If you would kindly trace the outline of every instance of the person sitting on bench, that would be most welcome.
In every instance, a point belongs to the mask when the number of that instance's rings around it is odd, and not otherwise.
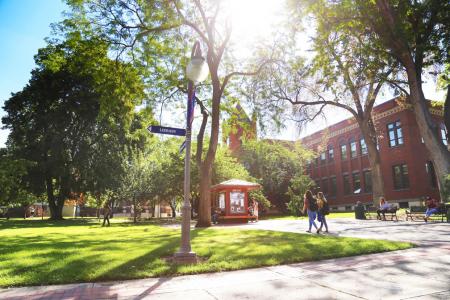
[[[385,214],[390,208],[390,204],[386,201],[384,197],[380,197],[380,206],[378,210],[377,211],[378,219],[381,220],[381,213],[383,216],[383,220],[386,220],[385,215]]]
[[[218,224],[218,220],[220,212],[220,210],[218,208],[214,207],[213,206],[211,210],[212,218],[212,223],[214,224]]]
[[[424,220],[426,223],[432,214],[436,214],[438,211],[438,201],[428,196],[427,198],[426,196],[426,205],[427,209],[425,213]]]

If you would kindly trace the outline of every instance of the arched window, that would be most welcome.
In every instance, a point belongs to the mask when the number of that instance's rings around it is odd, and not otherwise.
[[[351,158],[356,158],[357,156],[357,147],[356,142],[353,138],[349,140],[350,150],[350,154]]]
[[[328,148],[328,158],[329,162],[333,162],[334,160],[334,150],[332,145],[329,145]]]
[[[346,141],[341,141],[340,144],[341,160],[346,160],[347,158],[347,146],[345,142]]]
[[[361,137],[360,142],[360,147],[361,155],[367,155],[368,153],[367,146],[364,138]]]

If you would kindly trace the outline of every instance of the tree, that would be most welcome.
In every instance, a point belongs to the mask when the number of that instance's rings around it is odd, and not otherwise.
[[[356,121],[362,133],[367,149],[372,175],[373,197],[374,204],[384,193],[384,184],[381,169],[381,165],[376,128],[373,118],[373,110],[376,100],[384,84],[398,82],[398,66],[385,52],[382,44],[374,37],[374,33],[364,31],[364,25],[360,20],[351,18],[353,7],[344,5],[336,10],[334,4],[325,0],[321,1],[308,2],[307,11],[313,17],[316,28],[312,42],[312,49],[315,53],[309,66],[303,62],[303,58],[293,55],[285,55],[286,59],[285,63],[276,65],[264,78],[259,78],[260,86],[254,83],[263,93],[262,97],[271,101],[285,101],[295,106],[295,113],[306,120],[311,120],[321,115],[325,108],[333,107],[347,111]],[[301,20],[305,12],[302,8],[298,13]]]
[[[183,193],[184,181],[184,161],[182,156],[179,152],[179,147],[182,142],[180,139],[173,138],[165,141],[157,142],[150,156],[153,166],[149,180],[150,194],[153,199],[164,200],[169,204],[172,210],[172,217],[176,218],[176,208],[181,202]],[[192,184],[195,184],[195,180],[196,176],[193,176]]]
[[[287,205],[287,208],[292,215],[296,216],[300,216],[302,210],[304,205],[304,195],[306,191],[314,187],[314,182],[307,176],[297,176],[291,180],[290,185],[288,188],[287,194],[289,198],[289,201]]]
[[[28,193],[24,184],[24,180],[23,180],[27,173],[27,169],[33,165],[30,161],[23,159],[16,159],[9,154],[5,148],[1,148],[0,151],[0,206],[21,205],[27,205],[37,200],[36,197]]]
[[[204,227],[211,225],[210,204],[210,188],[212,177],[212,168],[215,158],[218,145],[222,97],[226,94],[227,86],[234,76],[248,76],[257,74],[270,60],[262,61],[249,72],[236,71],[237,63],[230,60],[225,63],[224,58],[230,46],[231,29],[222,9],[223,1],[208,2],[199,0],[189,1],[152,1],[122,0],[110,1],[96,1],[81,1],[70,1],[74,8],[78,22],[92,21],[96,27],[113,43],[120,54],[129,51],[132,57],[141,59],[141,65],[148,69],[144,73],[150,77],[151,86],[150,90],[160,95],[174,95],[181,92],[184,97],[186,90],[183,79],[183,68],[186,64],[186,58],[179,59],[189,46],[184,41],[191,41],[190,36],[197,35],[206,51],[206,58],[209,68],[211,82],[202,89],[199,94],[203,93],[209,100],[202,108],[203,119],[197,139],[197,155],[196,160],[200,176],[200,186],[199,217],[197,226]],[[210,121],[209,139],[206,154],[203,153],[205,130]]]
[[[430,154],[436,169],[441,196],[443,196],[444,179],[446,174],[450,173],[450,154],[438,136],[436,124],[432,121],[428,104],[423,92],[422,83],[422,76],[425,67],[431,63],[441,63],[448,60],[448,47],[450,40],[449,30],[450,18],[450,3],[446,1],[398,1],[376,0],[377,15],[368,19],[373,30],[378,33],[382,41],[392,54],[405,68],[408,80],[409,98],[413,107],[418,125],[426,146]]]
[[[450,3],[446,1],[435,0],[425,1],[397,0],[387,0],[365,1],[360,0],[352,1],[342,0],[344,1],[333,1],[334,8],[338,10],[344,6],[354,6],[353,17],[360,20],[366,25],[364,30],[369,30],[375,33],[375,37],[386,47],[388,54],[402,65],[406,74],[408,90],[402,89],[408,96],[409,101],[412,105],[419,128],[421,134],[435,166],[442,198],[444,198],[443,192],[444,180],[445,175],[450,173],[450,154],[439,138],[436,124],[432,121],[428,102],[425,98],[422,85],[422,78],[427,67],[433,64],[439,65],[449,61],[449,55],[448,48],[450,40],[449,30],[450,18]]]
[[[263,187],[263,192],[276,207],[282,211],[286,211],[287,207],[286,204],[294,198],[288,193],[289,189],[293,190],[293,186],[300,182],[301,186],[296,185],[296,189],[302,190],[311,185],[311,180],[308,175],[304,175],[304,167],[307,159],[311,158],[312,153],[303,149],[298,143],[287,143],[283,144],[276,141],[259,141],[251,140],[244,143],[239,160],[246,168],[252,177],[256,178]]]
[[[143,152],[135,152],[130,155],[128,159],[124,160],[124,171],[120,179],[120,184],[113,191],[114,197],[124,200],[131,200],[133,207],[134,215],[133,213],[134,222],[136,223],[138,215],[143,204],[154,200],[152,193],[152,183],[153,185],[152,176],[155,170],[155,163],[151,160],[149,160]]]
[[[52,219],[62,219],[62,209],[67,198],[89,191],[97,196],[106,190],[108,186],[115,183],[114,177],[119,176],[122,153],[131,142],[128,134],[134,113],[134,107],[142,101],[143,93],[143,85],[134,68],[125,63],[117,63],[107,57],[107,45],[97,38],[86,40],[74,31],[66,41],[56,44],[49,44],[46,48],[40,49],[35,59],[37,65],[27,86],[20,92],[14,94],[5,104],[4,108],[7,114],[2,120],[6,128],[11,130],[7,144],[14,157],[27,159],[33,162],[34,166],[28,169],[27,180],[29,192],[39,195],[46,191]]]
[[[446,135],[447,141],[447,148],[450,149],[450,95],[450,63],[446,63],[444,67],[444,70],[440,75],[438,79],[438,86],[443,89],[447,91],[445,100],[444,105],[444,120],[445,126],[447,129]]]

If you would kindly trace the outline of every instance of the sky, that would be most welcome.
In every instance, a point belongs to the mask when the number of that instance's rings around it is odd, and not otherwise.
[[[0,118],[4,116],[3,103],[15,92],[21,91],[30,78],[30,72],[35,66],[33,58],[38,49],[45,46],[45,38],[51,35],[50,23],[60,22],[63,18],[62,12],[68,8],[62,0],[0,0],[0,36],[2,40],[0,47]],[[235,10],[236,26],[242,28],[240,32],[244,35],[268,33],[268,28],[270,12],[276,11],[279,7],[280,0],[233,0],[241,5]],[[311,124],[300,133],[293,123],[289,123],[282,132],[269,134],[265,137],[293,140],[349,117],[349,115],[339,111],[330,111],[325,122],[321,120]],[[443,99],[443,93],[437,93],[433,80],[428,80],[424,87],[425,94],[427,98],[438,100]],[[8,131],[0,129],[0,147],[3,147],[7,139]],[[381,97],[380,103],[391,98],[388,94]],[[252,10],[252,14],[246,13],[245,9]],[[251,21],[248,16],[254,16]]]
[[[66,9],[65,3],[60,0],[0,0],[0,35],[1,39],[0,46],[0,107],[3,107],[4,101],[10,97],[11,93],[20,91],[26,84],[30,78],[30,72],[35,66],[33,58],[38,49],[45,46],[44,38],[50,36],[51,29],[49,24],[63,20],[62,12]],[[8,132],[5,130],[0,130],[0,147],[4,146]],[[4,116],[4,112],[2,108],[0,110],[0,117]]]

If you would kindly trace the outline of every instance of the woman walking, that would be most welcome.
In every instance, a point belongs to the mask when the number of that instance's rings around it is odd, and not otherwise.
[[[322,229],[323,225],[325,225],[325,232],[328,233],[328,228],[325,215],[326,216],[329,212],[329,208],[328,203],[324,196],[322,192],[319,192],[317,195],[318,216],[318,220],[320,223],[319,229],[318,227],[317,232],[319,234]]]
[[[317,203],[310,190],[305,191],[304,199],[303,214],[304,214],[306,210],[308,216],[309,222],[309,229],[305,232],[311,232],[311,229],[313,225],[317,231],[318,228],[314,220],[315,220],[317,211]]]

